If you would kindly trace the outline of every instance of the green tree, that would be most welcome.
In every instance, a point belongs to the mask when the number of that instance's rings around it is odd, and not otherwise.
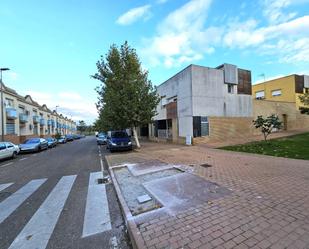
[[[156,107],[159,102],[159,97],[150,80],[148,80],[148,72],[142,69],[138,56],[135,50],[129,46],[126,41],[119,49],[116,45],[112,45],[105,58],[101,55],[101,59],[97,63],[97,68],[98,72],[92,78],[102,81],[96,89],[98,96],[97,108],[99,112],[99,117],[96,123],[96,127],[105,131],[109,130],[131,128],[133,132],[137,147],[140,147],[136,131],[137,127],[150,123],[153,117],[156,113]]]
[[[282,128],[282,123],[279,119],[277,115],[272,114],[272,115],[269,116],[265,118],[262,116],[258,116],[256,120],[253,120],[253,125],[254,123],[255,128],[260,129],[264,136],[264,140],[266,141],[267,140],[267,136],[272,133],[273,129],[278,129],[278,130]]]
[[[299,96],[299,98],[302,104],[306,105],[304,106],[309,106],[309,93],[304,93],[304,94]]]
[[[85,121],[81,120],[78,121],[77,130],[81,133],[85,132],[87,127]]]

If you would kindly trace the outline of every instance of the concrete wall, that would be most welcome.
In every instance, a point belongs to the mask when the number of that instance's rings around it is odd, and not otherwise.
[[[189,66],[168,80],[158,87],[158,92],[160,96],[165,96],[165,98],[161,100],[157,108],[158,115],[154,117],[155,120],[166,119],[166,108],[162,106],[162,102],[168,101],[171,97],[177,96],[177,111],[179,131],[179,136],[184,136],[193,134],[192,113],[192,101],[191,76],[191,72],[192,66]]]
[[[287,130],[308,129],[309,131],[309,115],[305,114],[300,114],[300,113],[295,107],[295,103],[285,102],[281,101],[279,102],[263,100],[255,100],[253,101],[254,111],[254,118],[255,118],[260,115],[264,116],[268,116],[272,114],[274,114],[278,115],[282,122],[283,120],[283,114],[287,115]]]
[[[237,94],[237,85],[234,86],[234,93],[228,93],[227,84],[224,84],[224,70],[216,69],[193,65],[192,68],[192,85],[193,101],[193,116],[197,116],[236,117],[248,117],[252,116],[252,100],[251,95]]]

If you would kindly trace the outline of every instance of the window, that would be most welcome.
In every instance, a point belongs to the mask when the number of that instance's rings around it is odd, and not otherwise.
[[[265,92],[263,91],[259,91],[255,93],[255,98],[258,99],[264,99],[265,97]]]
[[[201,117],[201,136],[208,136],[209,134],[209,126],[208,117]]]
[[[277,89],[279,90],[273,90],[272,92],[272,96],[274,97],[283,95],[281,93],[281,89]]]
[[[7,99],[6,97],[5,101],[5,105],[8,107],[14,107],[14,101],[11,99]]]
[[[6,148],[6,147],[5,143],[0,143],[0,150],[5,150]]]
[[[6,134],[15,134],[15,124],[13,123],[7,123],[6,126]]]
[[[234,92],[234,85],[232,84],[227,84],[228,89],[228,93],[229,93],[233,94]]]
[[[304,88],[304,93],[309,93],[309,88]]]
[[[194,137],[209,136],[209,124],[208,117],[204,117],[197,116],[193,117],[193,135]]]

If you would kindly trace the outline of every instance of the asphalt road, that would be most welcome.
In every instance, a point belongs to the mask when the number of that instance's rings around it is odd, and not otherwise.
[[[121,248],[131,248],[126,234],[126,230],[114,189],[112,184],[97,184],[97,178],[102,178],[100,158],[99,153],[104,158],[106,150],[97,146],[95,137],[87,137],[38,153],[20,155],[17,159],[0,161],[0,249],[43,249],[70,248],[74,249]]]

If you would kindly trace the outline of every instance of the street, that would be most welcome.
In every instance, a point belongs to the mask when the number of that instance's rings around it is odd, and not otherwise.
[[[89,137],[78,140],[38,153],[20,155],[17,159],[0,161],[0,248],[20,249],[47,248],[80,248],[84,249],[111,248],[130,248],[122,215],[112,183],[98,184],[97,179],[102,178],[100,156],[104,159],[105,148],[100,149],[96,143],[95,137]]]

